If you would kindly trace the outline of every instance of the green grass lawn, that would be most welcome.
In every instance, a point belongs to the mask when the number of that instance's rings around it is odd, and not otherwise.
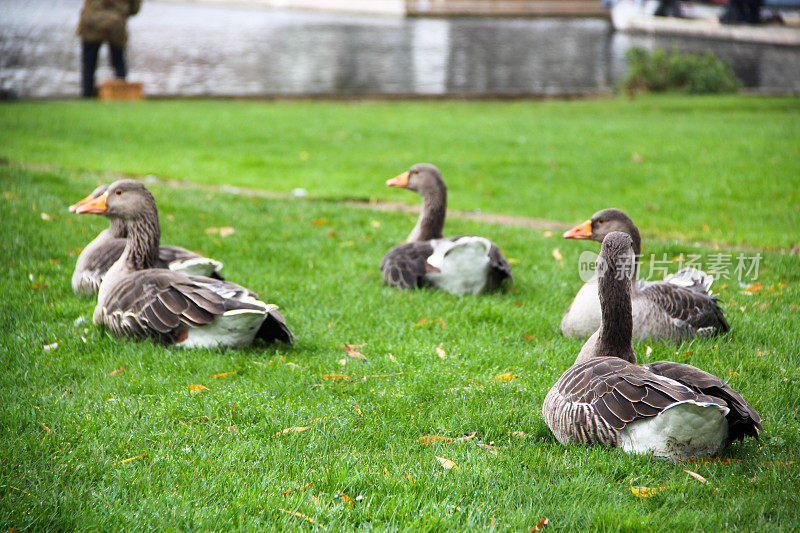
[[[558,445],[539,413],[546,391],[574,359],[582,343],[557,334],[559,319],[581,283],[575,268],[578,255],[595,244],[566,241],[536,231],[451,219],[447,234],[478,232],[497,241],[514,263],[516,282],[507,292],[462,299],[434,291],[400,292],[384,286],[377,266],[385,250],[407,235],[413,215],[341,208],[334,202],[270,200],[153,186],[162,216],[163,242],[182,245],[225,261],[224,274],[280,306],[298,339],[297,346],[260,346],[238,351],[179,350],[113,338],[90,323],[94,301],[75,298],[69,284],[77,253],[106,223],[101,217],[69,215],[65,207],[93,189],[97,178],[81,170],[37,171],[0,165],[0,260],[5,269],[0,304],[0,525],[22,531],[51,530],[315,529],[340,530],[525,530],[548,517],[550,530],[661,531],[786,531],[798,528],[799,465],[774,461],[800,461],[800,369],[797,342],[800,325],[800,273],[797,256],[767,252],[760,269],[761,290],[745,295],[736,279],[714,282],[733,331],[724,337],[676,346],[636,344],[640,362],[674,358],[727,378],[764,417],[765,434],[727,449],[728,463],[672,463],[610,450]],[[9,159],[287,189],[304,185],[320,196],[374,196],[414,199],[409,193],[382,190],[382,181],[422,158],[437,162],[451,175],[453,205],[579,221],[607,203],[629,208],[651,235],[675,235],[784,247],[797,239],[797,178],[797,99],[667,99],[637,102],[368,104],[285,104],[169,102],[111,106],[65,103],[0,106],[1,152]],[[645,254],[698,253],[706,260],[713,249],[678,242],[644,241]],[[738,154],[742,141],[725,137],[724,116],[735,127],[763,130],[749,153]],[[657,146],[642,111],[661,133],[672,128],[690,137],[667,136]],[[429,434],[455,438],[474,433],[472,439],[423,445],[418,439]],[[638,204],[656,190],[682,192],[677,199],[661,194],[652,210]],[[342,343],[361,344],[365,362],[347,356]],[[235,234],[224,238],[204,232],[206,227],[234,226]],[[635,497],[630,486],[656,488],[651,497]],[[452,460],[458,467],[446,471],[435,457]],[[305,143],[329,126],[329,139]],[[709,481],[703,485],[683,470],[697,472]],[[645,158],[638,167],[630,162],[634,150]],[[573,191],[595,183],[595,193]],[[311,427],[282,435],[284,428]],[[708,220],[708,234],[695,225]],[[505,372],[517,378],[492,380]]]
[[[0,105],[0,156],[13,161],[45,163],[66,167],[156,175],[167,178],[286,191],[303,186],[315,198],[374,198],[418,202],[414,196],[385,188],[384,181],[420,161],[439,165],[449,186],[451,207],[551,219],[578,224],[602,207],[618,207],[628,212],[649,237],[672,238],[764,248],[786,248],[800,243],[800,98],[666,96],[561,102],[291,102],[161,101],[134,103],[32,102]]]

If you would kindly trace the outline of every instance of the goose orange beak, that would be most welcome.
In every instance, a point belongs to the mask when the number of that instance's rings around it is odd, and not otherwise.
[[[591,220],[588,220],[583,223],[569,230],[563,234],[563,238],[572,239],[590,239],[592,236],[592,227]]]
[[[393,178],[386,181],[387,186],[399,187],[403,188],[407,187],[409,178],[409,172],[405,172]]]
[[[106,200],[108,193],[107,191],[100,196],[94,199],[90,199],[87,201],[78,202],[75,212],[79,214],[83,213],[100,214],[107,212]]]
[[[92,196],[90,195],[69,206],[68,210],[72,213],[75,213],[78,207],[92,200]]]

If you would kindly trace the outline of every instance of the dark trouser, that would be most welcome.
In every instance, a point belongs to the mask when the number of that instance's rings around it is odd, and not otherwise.
[[[99,51],[103,42],[97,41],[82,41],[82,97],[89,98],[96,96],[97,92],[95,84],[95,73],[97,65]],[[125,51],[124,47],[109,43],[111,62],[115,72],[116,77],[120,79],[125,79],[127,72],[125,60]]]

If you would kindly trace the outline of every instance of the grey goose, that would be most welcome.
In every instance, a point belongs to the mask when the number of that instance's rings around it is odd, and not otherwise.
[[[686,268],[659,281],[654,282],[637,279],[638,267],[638,258],[641,252],[641,241],[639,230],[627,214],[618,209],[604,209],[594,214],[590,219],[564,233],[563,237],[570,239],[588,239],[600,242],[611,232],[618,231],[628,234],[632,239],[636,260],[633,285],[631,293],[633,316],[633,336],[638,340],[666,340],[678,342],[698,336],[707,336],[727,332],[730,328],[722,310],[709,291],[713,278],[696,269]],[[562,335],[584,337],[592,334],[600,326],[601,316],[597,277],[593,276],[581,288],[563,317],[560,326]]]
[[[71,281],[73,290],[78,296],[92,296],[97,294],[104,275],[123,253],[127,235],[122,219],[111,218],[109,227],[98,234],[81,252],[77,260]],[[208,276],[217,279],[224,279],[220,274],[223,264],[217,260],[211,259],[177,246],[159,245],[156,266],[191,275]],[[99,197],[109,188],[106,184],[98,187],[88,196],[69,207],[69,212],[75,212],[78,207]]]
[[[395,288],[404,289],[432,286],[457,295],[474,294],[498,288],[506,278],[513,281],[511,268],[497,245],[484,237],[465,235],[444,239],[443,234],[447,204],[447,190],[439,170],[431,164],[416,164],[407,171],[387,181],[386,185],[411,190],[419,193],[424,200],[417,223],[404,243],[395,246],[386,253],[381,262],[380,269],[387,283]]]
[[[193,276],[157,267],[159,249],[160,229],[156,202],[149,190],[138,181],[125,179],[115,182],[101,195],[78,206],[75,212],[101,214],[124,225],[127,235],[123,253],[106,273],[100,286],[93,318],[95,323],[105,325],[114,335],[138,338],[150,338],[165,344],[173,344],[183,347],[237,347],[247,345],[260,338],[268,342],[276,340],[292,343],[293,336],[275,305],[262,302],[255,293],[231,282],[200,276]]]
[[[606,236],[596,262],[602,315],[601,326],[586,343],[573,364],[556,382],[546,396],[542,409],[545,421],[561,444],[578,443],[622,448],[625,452],[646,454],[673,459],[716,455],[731,441],[749,436],[758,437],[758,432],[763,430],[758,413],[723,380],[694,366],[666,361],[638,365],[632,343],[633,318],[630,293],[633,284],[634,256],[631,236],[620,232],[612,232]]]

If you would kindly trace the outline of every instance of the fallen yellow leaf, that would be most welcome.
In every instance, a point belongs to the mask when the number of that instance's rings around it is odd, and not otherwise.
[[[275,436],[280,436],[292,433],[298,433],[306,431],[312,428],[309,426],[301,426],[299,427],[294,427],[286,428],[276,433]]]
[[[315,219],[312,221],[312,225],[317,226],[321,226],[326,224],[329,222],[325,219]]]
[[[631,486],[630,488],[632,493],[636,496],[641,498],[654,496],[656,494],[671,487],[670,486],[650,487],[637,487]]]
[[[126,368],[126,366],[123,366],[109,373],[109,376],[112,377],[117,375],[124,371]]]
[[[323,379],[350,379],[351,377],[350,375],[338,374],[324,374],[326,375],[322,375]]]
[[[52,431],[51,430],[48,426],[43,423],[40,422],[46,433],[46,437],[50,435]]]
[[[356,411],[359,416],[363,416],[363,412],[362,411],[359,407],[357,403],[358,402],[354,402],[354,407]]]
[[[524,438],[530,435],[522,431],[515,431],[510,434],[513,436],[519,438]]]
[[[775,461],[770,461],[758,463],[758,466],[765,467],[772,467],[774,466],[787,467],[795,463],[794,461],[773,460]]]
[[[231,371],[229,372],[224,372],[212,375],[209,377],[216,378],[220,378],[230,376],[236,374],[236,371]]]
[[[490,381],[502,380],[506,381],[510,381],[517,378],[517,376],[513,374],[506,372],[494,377]]]
[[[458,466],[452,461],[448,459],[436,456],[434,456],[443,468],[447,470],[452,469],[458,469]]]
[[[552,252],[552,255],[556,261],[562,261],[563,259],[563,257],[558,248],[554,248]]]
[[[409,473],[405,473],[405,477],[412,483],[413,483],[416,481],[414,477],[410,474]]]
[[[210,390],[209,388],[203,385],[199,384],[193,384],[188,386],[189,390],[194,393],[196,393],[200,392],[204,390]]]
[[[124,459],[114,464],[114,466],[121,464],[123,464],[137,459],[142,458],[147,456],[147,454],[140,454],[140,455]]]

